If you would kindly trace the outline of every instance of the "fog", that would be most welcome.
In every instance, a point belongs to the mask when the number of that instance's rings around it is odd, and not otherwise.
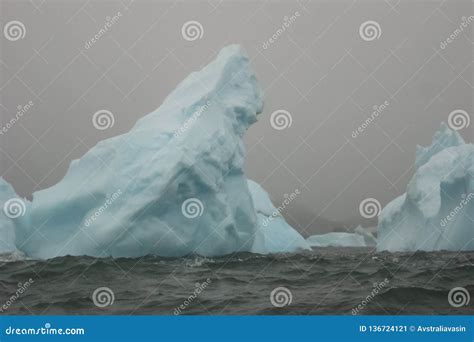
[[[377,218],[367,219],[359,214],[359,204],[366,198],[375,198],[382,206],[403,192],[412,175],[416,144],[427,145],[436,129],[457,109],[473,118],[473,68],[474,14],[471,1],[290,1],[268,2],[246,1],[208,1],[184,2],[162,1],[2,1],[0,13],[3,34],[1,38],[0,111],[2,129],[0,133],[0,175],[13,185],[19,195],[31,198],[32,192],[54,185],[63,177],[71,160],[79,158],[99,141],[128,131],[138,119],[158,107],[175,86],[190,73],[209,63],[223,46],[233,43],[241,44],[247,51],[265,94],[265,108],[246,136],[247,157],[246,170],[248,177],[260,183],[270,194],[276,207],[297,188],[300,193],[283,212],[289,223],[305,234],[335,230],[351,230],[356,224],[374,226]],[[114,125],[104,130],[95,129],[92,116],[101,109],[113,113]],[[468,141],[473,142],[474,132],[472,124],[458,132]],[[5,29],[13,21],[19,22],[20,37]],[[183,26],[190,21],[194,21],[197,37]]]

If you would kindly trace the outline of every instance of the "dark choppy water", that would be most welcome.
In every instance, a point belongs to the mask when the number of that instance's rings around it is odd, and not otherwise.
[[[3,314],[148,314],[171,315],[182,304],[181,314],[239,315],[282,314],[323,314],[350,315],[353,308],[362,303],[374,290],[374,284],[380,290],[361,309],[360,314],[474,314],[474,297],[467,306],[455,308],[448,303],[448,291],[455,287],[465,287],[474,296],[474,252],[456,253],[447,252],[403,254],[374,253],[367,249],[346,249],[325,248],[311,253],[287,255],[259,256],[245,253],[216,258],[189,257],[172,259],[148,256],[143,258],[99,259],[87,257],[65,257],[44,261],[23,260],[0,263],[0,302],[10,304]],[[98,287],[108,287],[114,292],[114,303],[101,309],[92,303],[92,294]],[[273,306],[270,300],[270,294],[276,287],[286,287],[291,293],[291,304],[281,308]],[[18,288],[18,282],[23,284],[32,277],[33,283],[17,298],[10,300]],[[202,291],[194,297],[197,292],[196,282]]]

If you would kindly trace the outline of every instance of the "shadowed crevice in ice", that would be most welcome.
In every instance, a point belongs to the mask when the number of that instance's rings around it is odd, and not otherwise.
[[[245,156],[243,136],[250,125],[255,122],[263,107],[262,93],[245,52],[239,46],[233,45],[222,49],[216,59],[201,70],[190,75],[169,95],[158,109],[140,119],[129,132],[100,142],[81,158],[72,162],[65,176],[58,184],[35,193],[25,215],[5,224],[0,233],[13,231],[8,225],[15,223],[15,245],[29,256],[43,258],[70,255],[133,257],[151,254],[162,256],[181,256],[194,253],[206,256],[222,255],[242,251],[255,251],[260,253],[295,251],[299,248],[307,248],[304,238],[287,246],[287,241],[279,241],[279,234],[287,230],[297,239],[298,234],[281,218],[277,226],[264,234],[260,232],[258,218],[243,170]],[[267,250],[262,240],[268,236],[276,241]]]

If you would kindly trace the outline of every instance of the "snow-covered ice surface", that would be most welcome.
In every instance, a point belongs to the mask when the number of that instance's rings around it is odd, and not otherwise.
[[[323,234],[309,236],[306,240],[311,247],[375,247],[376,243],[375,237],[368,231],[360,226],[358,226],[353,233],[343,232],[334,232]]]
[[[58,184],[35,193],[24,215],[13,220],[0,218],[2,239],[7,241],[0,251],[11,249],[13,240],[29,257],[46,258],[69,255],[133,257],[151,254],[162,256],[181,256],[194,253],[205,256],[223,255],[241,251],[254,251],[260,253],[289,252],[308,247],[304,239],[279,216],[264,230],[260,225],[262,218],[274,208],[264,190],[249,182],[254,191],[250,192],[243,170],[244,158],[243,136],[250,125],[255,122],[263,106],[262,93],[245,52],[239,46],[233,45],[223,49],[215,60],[201,70],[190,75],[169,95],[158,109],[139,120],[129,132],[100,142],[81,158],[72,162],[65,176]],[[0,200],[16,196],[7,183],[0,185]],[[15,225],[16,236],[12,237],[12,221]]]
[[[458,133],[449,129],[444,122],[434,136],[431,146],[427,147],[418,147],[415,162],[416,170],[414,175],[407,187],[406,193],[389,203],[382,211],[379,216],[377,249],[391,251],[414,251],[418,250],[427,251],[448,250],[452,251],[465,250],[474,250],[474,145],[465,143]]]

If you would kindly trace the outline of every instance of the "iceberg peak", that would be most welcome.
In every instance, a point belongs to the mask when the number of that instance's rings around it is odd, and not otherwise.
[[[458,132],[450,129],[446,123],[442,122],[439,129],[435,133],[433,137],[432,142],[430,146],[425,147],[417,145],[415,167],[417,169],[423,165],[434,155],[444,149],[448,147],[459,146],[465,144],[463,139]]]

